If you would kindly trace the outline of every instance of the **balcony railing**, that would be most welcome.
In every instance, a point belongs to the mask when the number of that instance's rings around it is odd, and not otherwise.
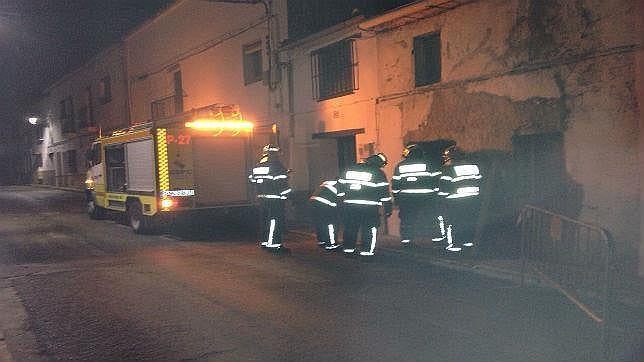
[[[153,120],[160,119],[184,112],[183,111],[183,96],[180,94],[175,94],[170,96],[156,100],[151,103],[151,117]]]

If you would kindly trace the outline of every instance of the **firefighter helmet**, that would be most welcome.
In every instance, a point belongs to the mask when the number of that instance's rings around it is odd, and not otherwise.
[[[404,158],[418,158],[422,157],[424,153],[421,147],[417,144],[413,143],[408,145],[403,149],[402,156]]]
[[[272,153],[276,153],[280,151],[280,149],[277,145],[273,144],[268,144],[264,146],[262,152],[263,150],[263,155],[267,155]]]
[[[454,144],[443,150],[442,158],[443,164],[447,165],[451,164],[455,161],[453,160],[459,159],[463,157],[463,153],[461,149],[459,148]]]
[[[379,168],[383,167],[388,164],[387,157],[382,153],[377,153],[366,158],[366,163],[373,165]]]

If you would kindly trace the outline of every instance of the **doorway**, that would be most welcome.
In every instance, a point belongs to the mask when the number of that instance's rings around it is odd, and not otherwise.
[[[562,211],[565,207],[565,170],[563,133],[549,133],[513,136],[513,145],[517,172],[516,187],[517,195],[522,204],[528,203],[554,211]]]
[[[351,129],[349,130],[337,131],[314,134],[312,137],[316,142],[316,149],[310,153],[310,165],[309,179],[311,188],[316,188],[322,181],[336,179],[350,166],[356,162],[356,134],[364,133],[364,129]]]
[[[356,161],[356,139],[355,135],[346,136],[336,138],[337,148],[337,165],[339,174],[343,174],[347,167],[353,165]]]

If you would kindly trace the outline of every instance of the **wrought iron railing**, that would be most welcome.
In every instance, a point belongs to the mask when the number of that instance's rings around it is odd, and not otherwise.
[[[600,330],[603,353],[608,357],[610,353],[608,321],[610,317],[613,263],[615,251],[614,242],[611,235],[606,229],[561,215],[535,206],[526,205],[521,212],[517,222],[521,232],[522,282],[527,272],[534,272],[559,291],[596,323]]]
[[[165,118],[173,115],[178,114],[183,112],[183,96],[179,94],[175,94],[170,96],[159,99],[151,102],[151,117],[153,120]]]

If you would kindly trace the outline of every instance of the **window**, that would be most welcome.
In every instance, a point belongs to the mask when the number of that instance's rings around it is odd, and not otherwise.
[[[89,110],[87,106],[83,106],[77,110],[76,113],[77,115],[79,128],[83,129],[89,126]]]
[[[60,107],[60,112],[59,116],[61,123],[63,133],[74,133],[76,129],[75,128],[73,109],[73,104],[72,99],[73,98],[69,97],[64,99],[59,103]]]
[[[313,97],[319,101],[332,98],[352,93],[357,89],[357,66],[358,64],[354,41],[350,39],[346,39],[317,50],[312,53],[311,61],[311,65],[313,85]]]
[[[101,147],[100,143],[93,143],[87,153],[87,159],[89,163],[90,167],[101,163],[102,162],[101,155]]]
[[[107,191],[124,191],[126,186],[125,163],[125,152],[123,144],[115,146],[105,147],[105,156],[107,172]]]
[[[63,156],[66,168],[67,174],[74,174],[78,172],[76,154],[76,150],[70,150],[63,153]]]
[[[413,48],[415,71],[415,86],[418,87],[428,85],[439,82],[441,78],[441,65],[440,42],[440,33],[431,33],[420,36],[414,38],[413,43]]]
[[[43,124],[38,124],[37,127],[36,131],[37,133],[37,142],[40,143],[44,142],[45,130],[45,125]]]
[[[42,154],[37,153],[39,154],[32,154],[32,164],[33,168],[36,168],[44,166],[43,165],[43,163]]]
[[[56,152],[55,155],[55,174],[56,176],[60,176],[63,175],[62,161],[61,156],[61,152]]]
[[[257,42],[243,46],[243,60],[244,84],[247,85],[262,80],[262,65],[261,42],[257,40]]]
[[[178,114],[183,112],[183,94],[184,94],[182,86],[182,75],[181,71],[177,71],[173,73],[173,77],[174,97],[175,95],[174,102],[174,114]]]
[[[108,75],[101,79],[101,80],[99,84],[99,99],[102,105],[111,101],[111,77]]]

